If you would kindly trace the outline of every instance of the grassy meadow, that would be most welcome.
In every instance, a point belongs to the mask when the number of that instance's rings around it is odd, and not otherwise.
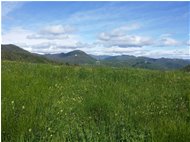
[[[122,68],[98,67],[63,66],[59,66],[47,64],[41,64],[23,63],[6,61],[2,61],[1,73],[2,81],[1,103],[2,107],[1,116],[1,134],[3,142],[62,142],[66,141],[75,142],[163,142],[190,142],[190,73],[179,71],[155,71],[139,69]]]

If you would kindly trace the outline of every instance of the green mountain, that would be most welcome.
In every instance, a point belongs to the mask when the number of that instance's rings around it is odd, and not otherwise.
[[[121,55],[123,56],[114,56],[107,58],[103,60],[102,59],[103,64],[110,66],[122,67],[126,66],[138,68],[153,69],[164,70],[179,69],[184,67],[190,64],[190,62],[189,60],[177,59],[162,58],[156,59],[145,57],[138,57],[126,55]]]
[[[84,52],[80,50],[74,50],[74,51],[66,53],[54,54],[46,54],[45,57],[46,57],[53,60],[60,61],[71,64],[94,64],[96,63],[96,59],[95,59],[89,55]]]
[[[52,61],[42,56],[42,55],[31,53],[15,45],[11,44],[7,44],[5,45],[1,45],[1,59],[4,60],[19,61],[24,62],[41,63],[55,63],[55,61]]]

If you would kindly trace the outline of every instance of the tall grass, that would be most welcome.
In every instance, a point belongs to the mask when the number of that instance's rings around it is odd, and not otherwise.
[[[186,142],[190,141],[190,73],[176,71],[170,72],[153,71],[138,69],[115,69],[103,67],[94,68],[88,67],[54,66],[43,64],[34,64],[3,61],[2,66],[2,141],[7,142],[22,142],[26,141],[31,142],[45,142],[49,141],[58,142],[68,141],[111,142],[121,141],[125,142],[140,141],[151,141],[158,142],[162,141],[181,142]]]

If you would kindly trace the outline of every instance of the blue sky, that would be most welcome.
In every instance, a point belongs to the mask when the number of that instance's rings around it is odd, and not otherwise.
[[[189,32],[190,27],[189,23],[190,9],[189,10],[190,2],[94,2],[90,2],[2,2],[2,42],[6,44],[9,43],[15,44],[29,51],[37,53],[54,53],[67,52],[78,49],[91,54],[102,55],[121,55],[125,54],[139,56],[145,56],[157,58],[163,57],[176,58],[189,58]]]

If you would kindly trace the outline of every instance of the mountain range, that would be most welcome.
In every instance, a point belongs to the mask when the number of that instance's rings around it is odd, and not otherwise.
[[[31,53],[15,45],[11,44],[6,44],[8,45],[1,45],[1,56],[2,60],[23,61],[27,62],[42,63],[56,63],[60,64],[61,63],[75,65],[99,65],[117,67],[128,67],[141,68],[150,69],[165,70],[180,69],[190,65],[190,60],[178,59],[161,58],[157,59],[145,57],[137,57],[129,55],[111,56],[106,56],[108,55],[102,56],[90,55],[80,50],[76,50],[66,53],[50,54],[46,54],[42,55]]]

